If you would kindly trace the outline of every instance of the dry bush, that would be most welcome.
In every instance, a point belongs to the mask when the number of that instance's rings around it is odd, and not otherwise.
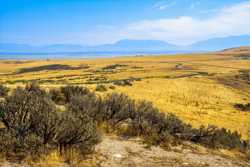
[[[68,65],[56,64],[49,64],[51,65],[46,65],[34,67],[26,68],[21,68],[17,73],[17,74],[21,74],[25,73],[34,72],[47,71],[54,70],[52,71],[57,70],[78,70],[84,68],[86,68],[81,66],[77,67],[72,67]]]
[[[9,153],[13,153],[19,156],[22,154],[22,156],[30,154],[36,154],[40,152],[42,146],[45,141],[45,137],[46,139],[45,133],[40,132],[41,128],[41,124],[44,123],[48,124],[51,123],[47,120],[42,119],[42,116],[54,111],[55,108],[53,103],[48,99],[46,95],[41,96],[41,92],[36,89],[27,89],[27,86],[25,89],[19,88],[16,89],[11,96],[7,97],[5,101],[1,103],[0,111],[1,113],[1,119],[5,127],[1,132],[5,131],[4,134],[1,134],[1,144],[5,149]],[[39,132],[40,135],[37,135],[37,132]]]
[[[95,89],[96,91],[103,92],[107,91],[107,88],[104,86],[106,85],[98,84]]]
[[[120,64],[111,64],[113,65],[108,65],[105,67],[102,68],[105,70],[111,70],[116,69],[121,67],[125,67],[128,65]]]
[[[28,92],[37,96],[46,96],[47,94],[45,90],[41,89],[38,83],[36,82],[30,82],[32,83],[28,83],[25,87],[25,90]]]
[[[25,136],[26,137],[22,140],[16,137],[16,133],[12,131],[5,129],[1,129],[0,132],[0,142],[1,142],[0,146],[0,150],[1,154],[4,154],[8,159],[12,159],[12,158],[21,160],[30,155],[34,156],[34,157],[40,154],[42,150],[43,146],[41,138],[31,133]]]
[[[67,106],[67,109],[77,115],[82,115],[86,114],[92,118],[97,121],[101,121],[102,119],[103,106],[102,99],[94,94],[92,93],[91,93],[84,95],[85,96],[79,95],[73,96]]]
[[[107,122],[111,126],[112,130],[118,127],[116,126],[124,123],[128,124],[128,130],[127,135],[133,135],[140,136],[144,138],[146,143],[156,145],[161,145],[166,146],[170,144],[186,140],[201,144],[208,147],[217,148],[238,149],[242,151],[246,150],[249,146],[247,142],[242,140],[240,135],[236,132],[231,132],[223,128],[221,129],[214,126],[210,126],[206,128],[202,127],[199,129],[192,128],[191,126],[181,121],[179,118],[172,114],[168,114],[160,113],[157,108],[153,107],[152,103],[144,101],[140,102],[135,105],[135,102],[125,95],[121,94],[114,93],[107,96],[104,101],[103,120]]]
[[[65,98],[64,94],[58,89],[50,89],[49,92],[49,94],[52,100],[57,104],[61,105],[65,104],[66,99]]]
[[[77,86],[73,86],[69,85],[69,86],[62,87],[61,90],[61,91],[65,97],[65,99],[67,103],[69,102],[71,97],[78,95],[83,96],[90,93],[89,89],[82,87]]]
[[[244,104],[240,104],[238,103],[234,105],[234,107],[242,111],[250,111],[250,103]]]
[[[153,107],[152,103],[143,101],[137,105],[136,112],[135,116],[132,122],[132,130],[133,128],[135,134],[142,136],[143,136],[148,144],[157,144],[155,145],[161,144],[165,145],[165,144],[174,142],[173,141],[174,137],[177,137],[179,133],[180,134],[184,133],[184,129],[189,127],[189,126],[182,123],[177,117],[172,114],[165,115],[164,113],[160,113],[157,108]]]
[[[214,148],[220,148],[233,149],[237,148],[242,151],[246,150],[249,146],[247,142],[242,140],[241,141],[241,136],[240,134],[236,132],[232,132],[223,128],[219,128],[215,126],[211,126],[211,125],[206,128],[203,126],[201,126],[199,130],[196,130],[193,134],[193,138],[192,136],[191,141],[198,143],[200,143],[206,146]]]
[[[12,154],[18,158],[22,159],[29,155],[35,156],[36,155],[47,153],[52,150],[60,149],[61,151],[76,148],[83,153],[88,153],[99,140],[99,135],[96,129],[96,125],[92,119],[86,114],[77,114],[70,111],[66,111],[62,113],[56,111],[55,103],[51,99],[46,92],[33,84],[27,86],[24,88],[18,88],[2,102],[0,104],[0,118],[4,125],[0,132],[0,151],[7,155]]]
[[[75,113],[69,112],[64,112],[61,116],[60,122],[58,126],[57,127],[55,138],[55,142],[58,146],[60,151],[60,153],[62,153],[70,149],[77,148],[83,153],[88,153],[92,150],[94,145],[95,145],[100,141],[100,137],[96,129],[96,125],[92,119],[92,118],[87,115],[88,114],[76,115]]]
[[[108,87],[111,89],[115,89],[115,86],[112,85]]]
[[[168,146],[170,144],[185,140],[201,144],[208,147],[217,148],[238,149],[242,151],[246,150],[249,146],[247,142],[242,140],[240,135],[236,132],[231,132],[225,129],[221,129],[214,126],[204,127],[197,129],[193,128],[189,125],[182,122],[179,118],[172,114],[166,114],[162,113],[149,102],[144,101],[136,102],[123,94],[113,93],[108,95],[103,99],[91,92],[86,88],[75,86],[66,86],[54,92],[47,93],[43,90],[37,84],[33,83],[24,88],[18,88],[9,96],[0,102],[0,119],[4,124],[4,128],[0,129],[0,152],[22,158],[29,154],[36,155],[43,153],[47,153],[52,150],[60,150],[61,155],[71,150],[77,150],[83,154],[90,152],[93,148],[100,140],[100,136],[97,131],[97,127],[105,124],[108,131],[121,131],[123,127],[126,127],[123,134],[142,137],[147,144],[154,145]],[[66,110],[63,112],[57,112],[54,100],[60,103],[62,94]]]
[[[0,97],[4,97],[8,95],[9,90],[10,89],[2,85],[0,85]]]
[[[114,85],[123,86],[132,86],[132,81],[128,79],[124,79],[126,80],[120,80],[114,81]]]
[[[116,126],[125,121],[126,121],[134,116],[135,112],[135,102],[125,95],[123,94],[114,93],[110,94],[105,98],[103,102],[102,119],[103,121],[107,121],[111,126],[114,130],[116,127]]]
[[[5,127],[12,130],[16,132],[17,136],[17,137],[24,138],[31,130],[36,128],[37,123],[41,120],[37,119],[37,118],[40,113],[49,112],[53,110],[54,106],[52,102],[45,96],[40,96],[40,94],[35,94],[39,92],[33,92],[33,91],[25,89],[25,90],[21,88],[17,88],[13,93],[11,96],[5,98],[7,99],[2,103],[1,108],[1,114],[2,122],[4,123]]]

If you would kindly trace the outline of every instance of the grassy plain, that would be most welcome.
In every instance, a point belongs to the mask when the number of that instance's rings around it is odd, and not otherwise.
[[[88,87],[94,91],[98,84],[104,85],[109,91],[100,92],[101,96],[113,91],[125,93],[135,99],[150,101],[163,112],[170,112],[174,113],[184,121],[196,127],[202,125],[206,126],[210,124],[236,131],[240,133],[244,139],[250,139],[250,112],[240,110],[234,107],[235,104],[245,104],[250,103],[250,60],[237,58],[234,54],[222,54],[213,53],[209,54],[204,54],[160,56],[142,56],[111,58],[89,59],[82,59],[40,60],[9,61],[5,60],[0,61],[0,82],[11,88],[24,84],[30,81],[37,81],[44,87],[58,87],[67,84],[76,84]],[[129,81],[133,86],[116,85],[116,82]],[[67,65],[66,67],[59,65]],[[114,86],[111,90],[110,86]]]

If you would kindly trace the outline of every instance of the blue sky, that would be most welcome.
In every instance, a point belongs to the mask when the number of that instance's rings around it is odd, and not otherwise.
[[[250,1],[238,0],[0,0],[0,42],[9,43],[22,43],[36,45],[42,45],[60,43],[95,45],[115,42],[122,39],[149,39],[162,40],[176,44],[187,44],[216,37],[221,37],[235,35],[243,35],[250,34]]]

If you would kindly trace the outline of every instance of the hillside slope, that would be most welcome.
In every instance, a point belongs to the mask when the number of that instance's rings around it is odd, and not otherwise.
[[[250,46],[243,46],[241,47],[231,48],[222,50],[221,52],[223,53],[227,53],[240,54],[250,54]]]

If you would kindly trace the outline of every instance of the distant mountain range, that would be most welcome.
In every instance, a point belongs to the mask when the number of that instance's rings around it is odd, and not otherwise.
[[[238,47],[243,46],[250,46],[250,35],[246,35],[242,36],[233,36],[221,38],[214,38],[207,40],[198,42],[193,44],[189,46],[189,49],[193,50],[208,51],[216,51],[225,49],[230,48]]]
[[[24,44],[4,43],[0,43],[0,54],[3,53],[63,53],[68,52],[66,53],[77,52],[129,52],[133,53],[140,52],[148,53],[155,52],[159,52],[163,53],[166,52],[168,53],[172,51],[178,52],[178,51],[182,52],[186,51],[188,52],[209,51],[213,51],[222,50],[228,48],[243,46],[250,46],[250,35],[245,35],[241,36],[233,36],[221,38],[214,38],[207,40],[198,42],[191,45],[185,46],[180,46],[171,44],[163,41],[157,40],[131,40],[129,39],[121,40],[113,44],[109,44],[94,46],[88,46],[68,44],[56,44],[44,46],[33,46]]]

